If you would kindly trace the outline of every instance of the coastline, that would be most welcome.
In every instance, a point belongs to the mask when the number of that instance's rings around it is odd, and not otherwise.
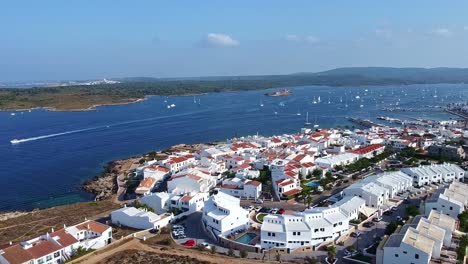
[[[110,103],[95,104],[87,108],[77,109],[63,109],[52,107],[35,107],[31,108],[13,109],[3,109],[5,108],[0,109],[0,111],[9,111],[14,112],[31,111],[41,109],[52,112],[79,112],[92,111],[96,111],[98,107],[105,106],[124,105],[137,103],[142,102],[146,100],[150,97],[155,95],[148,95],[143,98],[133,99],[132,99],[126,102]]]

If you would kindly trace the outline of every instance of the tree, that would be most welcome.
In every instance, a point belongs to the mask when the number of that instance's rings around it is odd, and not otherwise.
[[[463,232],[468,232],[468,210],[466,210],[459,215],[458,215],[460,230]]]
[[[392,222],[388,224],[386,229],[385,232],[386,235],[390,235],[394,233],[398,227],[399,223],[396,221],[392,221]]]
[[[231,248],[229,248],[227,254],[228,256],[233,257],[234,255],[234,250]]]
[[[406,213],[410,216],[414,216],[412,217],[419,215],[420,213],[419,209],[414,205],[411,205],[406,208]]]
[[[325,176],[329,179],[333,177],[332,173],[328,171],[329,172],[326,172]]]
[[[212,245],[210,249],[211,254],[215,254],[217,249],[216,246]]]
[[[323,174],[322,170],[318,169],[315,169],[312,174],[313,174],[314,177],[318,177],[317,178],[322,176]]]
[[[239,255],[241,258],[246,258],[248,255],[247,251],[243,250],[240,250]]]
[[[336,255],[336,248],[333,244],[333,246],[329,246],[327,249],[327,253],[328,257],[330,260],[334,260]]]

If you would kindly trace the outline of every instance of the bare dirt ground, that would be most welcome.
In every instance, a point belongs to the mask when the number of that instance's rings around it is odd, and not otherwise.
[[[23,241],[37,236],[43,234],[53,228],[58,229],[63,228],[64,224],[69,225],[76,224],[83,221],[86,216],[89,219],[99,219],[108,215],[113,210],[121,207],[113,203],[109,200],[104,201],[80,203],[70,205],[54,207],[41,210],[36,210],[29,212],[20,214],[16,217],[9,218],[0,222],[0,245],[9,243],[11,240],[13,243]]]

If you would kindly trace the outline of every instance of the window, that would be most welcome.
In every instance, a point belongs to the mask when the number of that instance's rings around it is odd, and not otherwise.
[[[452,210],[453,210],[453,207],[451,205],[449,209]]]
[[[395,254],[395,257],[399,257],[399,255],[397,254]]]
[[[415,254],[415,259],[419,259],[419,254]]]
[[[51,255],[47,255],[49,256],[46,256],[46,261],[48,261],[52,260],[52,256]]]
[[[44,259],[40,258],[42,259],[39,259],[37,263],[39,264],[43,264],[44,263]]]

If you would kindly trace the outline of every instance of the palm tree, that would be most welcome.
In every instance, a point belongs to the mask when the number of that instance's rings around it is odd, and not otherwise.
[[[331,262],[335,259],[336,255],[336,247],[334,245],[327,247],[327,254],[330,261]]]

